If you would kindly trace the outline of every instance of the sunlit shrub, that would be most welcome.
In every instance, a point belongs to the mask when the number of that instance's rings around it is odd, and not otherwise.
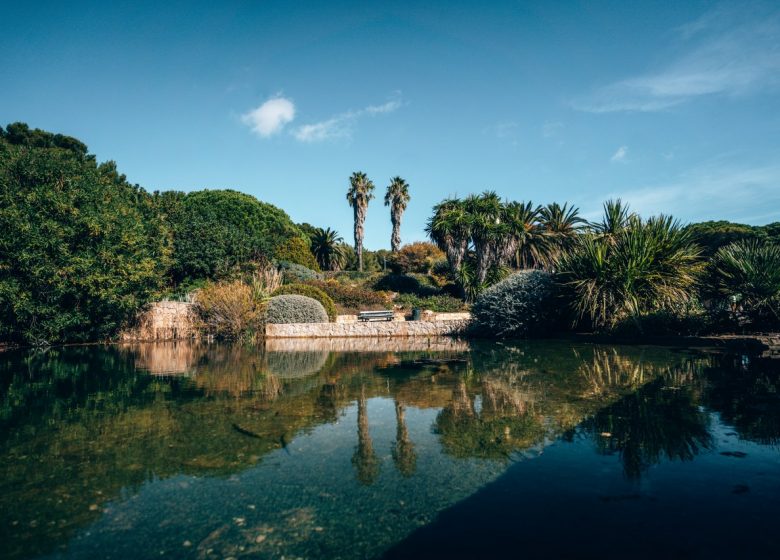
[[[230,282],[224,282],[210,283],[196,293],[195,298],[196,307],[203,322],[210,333],[216,336],[227,338],[238,338],[256,333],[261,323],[261,307],[253,292],[252,288],[243,282],[237,280]]]
[[[437,287],[432,285],[430,279],[423,275],[401,274],[391,274],[380,277],[374,284],[374,289],[384,291],[397,292],[403,294],[413,294],[422,297],[427,297],[440,294],[442,290]]]
[[[417,242],[405,245],[398,251],[390,255],[387,260],[388,265],[394,273],[398,274],[415,273],[421,273],[425,274],[429,273],[436,262],[444,258],[444,253],[437,247],[433,244],[428,242]]]
[[[321,303],[327,314],[330,321],[335,321],[337,314],[336,307],[333,299],[320,289],[312,285],[296,283],[297,284],[287,284],[277,289],[273,294],[274,296],[281,295],[300,295],[312,298]]]
[[[317,282],[307,282],[319,288],[327,294],[334,302],[345,310],[354,311],[386,307],[389,305],[387,294],[359,287],[346,285],[335,281]]]
[[[322,304],[316,300],[312,298],[300,295],[279,295],[271,298],[266,305],[265,318],[266,322],[270,324],[315,323],[328,323],[328,316]]]
[[[482,292],[472,307],[473,321],[472,327],[476,333],[484,336],[507,337],[526,337],[546,334],[558,326],[560,319],[559,309],[560,305],[556,300],[556,290],[552,275],[538,270],[517,272]]]
[[[466,306],[465,302],[458,298],[447,295],[438,295],[427,297],[420,297],[413,294],[401,294],[394,300],[394,304],[407,309],[416,308],[443,313],[459,312],[464,310]]]

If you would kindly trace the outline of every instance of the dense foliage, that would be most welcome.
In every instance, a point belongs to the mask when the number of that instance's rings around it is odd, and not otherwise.
[[[286,283],[291,283],[304,282],[312,280],[321,280],[323,275],[318,272],[299,264],[284,261],[277,262],[277,264],[283,275],[284,281]]]
[[[671,218],[662,216],[644,221],[637,218],[632,219],[623,227],[609,235],[582,235],[572,249],[564,254],[558,263],[559,281],[568,291],[578,320],[596,328],[609,327],[626,318],[635,318],[654,311],[673,309],[690,302],[702,266],[698,249],[691,241],[690,234]]]
[[[265,316],[266,323],[273,324],[312,323],[328,323],[328,316],[321,303],[312,298],[300,295],[279,295],[271,298],[266,305]]]
[[[335,304],[332,298],[323,291],[315,286],[300,283],[286,284],[274,291],[273,295],[300,295],[312,298],[321,303],[327,314],[330,321],[332,322],[336,320],[337,312]]]
[[[427,274],[431,271],[435,263],[445,258],[444,253],[434,244],[427,242],[417,242],[405,245],[396,252],[392,253],[387,262],[389,268],[394,272],[398,274],[417,273]]]
[[[709,221],[691,224],[686,227],[694,242],[701,247],[703,256],[711,257],[722,247],[738,241],[766,241],[780,244],[780,223],[775,223],[764,226],[753,226],[725,221]]]
[[[713,289],[732,302],[733,310],[745,314],[749,320],[758,326],[780,326],[780,244],[750,240],[735,242],[719,249],[715,255],[711,264]]]
[[[375,290],[394,292],[405,294],[413,294],[422,297],[427,297],[441,294],[442,290],[436,286],[432,285],[429,277],[423,275],[401,274],[389,274],[381,277],[375,282],[373,286]]]
[[[324,292],[339,306],[345,311],[356,311],[388,307],[388,301],[386,294],[358,286],[352,286],[344,284],[332,280],[330,281],[313,281],[309,283],[319,288]]]
[[[414,294],[401,294],[393,300],[394,305],[407,309],[418,308],[424,310],[429,310],[442,313],[450,313],[464,311],[466,306],[463,300],[449,295],[443,294],[424,297],[418,296]]]
[[[518,337],[541,336],[548,333],[558,324],[560,315],[560,306],[556,300],[556,286],[552,274],[538,270],[529,270],[515,273],[481,293],[472,307],[473,321],[473,329],[478,335],[496,337]]]
[[[139,187],[129,184],[111,161],[98,165],[82,143],[72,138],[29,129],[24,124],[10,125],[0,139],[0,308],[0,340],[38,344],[68,341],[98,340],[108,337],[142,305],[156,296],[163,286],[171,255],[170,236],[149,195]]]
[[[279,249],[292,238],[304,236],[283,211],[269,204],[261,202],[249,195],[230,190],[203,190],[182,195],[177,204],[172,204],[168,215],[173,227],[175,252],[172,272],[175,281],[179,282],[188,279],[224,277],[246,262],[263,258],[273,258]]]
[[[311,270],[319,271],[320,267],[314,255],[310,249],[310,243],[302,237],[292,237],[286,241],[274,251],[274,256],[277,260],[292,263],[303,266]]]

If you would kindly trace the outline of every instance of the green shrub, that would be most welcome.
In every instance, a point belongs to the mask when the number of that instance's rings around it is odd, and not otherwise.
[[[97,164],[94,157],[86,153],[86,146],[74,139],[37,130],[31,131],[24,125],[16,124],[0,135],[0,340],[36,344],[101,340],[111,336],[146,303],[156,297],[163,289],[171,253],[171,242],[168,230],[158,214],[151,196],[139,187],[129,184],[112,162]]]
[[[517,272],[482,292],[472,307],[474,332],[483,336],[508,337],[526,337],[546,334],[558,326],[560,321],[559,304],[556,300],[557,293],[552,274],[537,270]]]
[[[302,233],[282,210],[246,194],[230,190],[202,190],[175,197],[169,194],[165,199],[166,214],[174,233],[174,265],[172,271],[175,280],[224,277],[245,262],[263,257],[269,258],[276,254],[278,248],[292,238],[302,237]]]
[[[441,313],[445,313],[460,312],[467,308],[464,301],[458,298],[447,295],[439,295],[427,297],[420,297],[413,294],[401,294],[395,299],[393,303],[407,309],[415,308],[416,307],[425,310],[429,310]]]
[[[312,285],[296,283],[297,284],[288,284],[281,287],[273,293],[274,296],[281,295],[300,295],[312,298],[320,302],[325,310],[331,322],[335,321],[337,314],[336,308],[333,299],[320,289]]]
[[[308,284],[316,286],[326,293],[334,302],[346,310],[350,310],[355,311],[378,307],[385,308],[389,306],[387,295],[383,293],[374,291],[359,287],[349,286],[332,280],[330,281],[316,281],[308,282]]]
[[[203,321],[210,333],[222,338],[234,339],[255,334],[259,328],[261,316],[260,306],[250,286],[239,280],[229,282],[210,283],[196,293],[195,299],[196,307]]]
[[[437,287],[432,285],[429,278],[423,275],[399,274],[391,274],[380,277],[373,285],[375,290],[397,292],[401,294],[413,294],[422,297],[427,297],[440,294],[442,290]]]
[[[272,324],[313,323],[328,323],[328,316],[324,308],[320,302],[312,298],[300,295],[279,295],[271,298],[266,305],[265,318],[267,323]]]
[[[306,267],[295,263],[284,261],[280,261],[276,264],[282,272],[285,283],[296,283],[314,280],[320,280],[323,278],[322,274]]]
[[[289,239],[275,250],[274,258],[278,261],[283,261],[303,266],[314,271],[319,271],[320,267],[310,249],[309,243],[301,237],[295,237]]]

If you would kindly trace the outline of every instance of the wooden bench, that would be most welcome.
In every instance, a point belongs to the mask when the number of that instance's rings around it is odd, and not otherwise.
[[[358,321],[364,322],[378,320],[393,321],[394,317],[393,311],[387,310],[382,311],[363,311],[358,314]]]

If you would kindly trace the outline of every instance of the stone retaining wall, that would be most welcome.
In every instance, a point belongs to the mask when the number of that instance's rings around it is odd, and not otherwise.
[[[119,337],[121,341],[163,341],[189,339],[199,337],[200,333],[193,303],[170,301],[162,301],[149,304],[138,316],[135,326],[121,333]]]
[[[266,326],[266,338],[328,338],[371,337],[377,338],[392,337],[429,337],[453,335],[461,334],[467,324],[468,320],[451,320],[447,321],[385,321],[342,323],[275,324]]]

